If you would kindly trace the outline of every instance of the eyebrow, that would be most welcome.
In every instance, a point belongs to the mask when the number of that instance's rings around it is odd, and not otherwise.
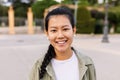
[[[60,28],[64,28],[69,27],[69,25],[64,25]],[[50,26],[50,28],[56,28],[54,29],[58,28],[54,26]]]
[[[52,26],[49,28],[58,28],[53,26]]]
[[[65,26],[61,26],[64,27],[69,27],[69,25],[63,25]]]

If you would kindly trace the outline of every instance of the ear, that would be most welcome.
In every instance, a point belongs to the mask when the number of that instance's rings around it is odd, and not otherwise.
[[[76,34],[76,25],[73,29],[74,34]]]

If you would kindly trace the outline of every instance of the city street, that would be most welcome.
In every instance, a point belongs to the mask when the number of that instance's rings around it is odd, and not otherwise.
[[[29,74],[33,65],[38,58],[39,58],[42,53],[45,53],[49,44],[49,42],[44,34],[40,33],[41,34],[29,35],[24,35],[26,34],[19,35],[21,34],[15,35],[0,35],[0,80],[29,80]],[[102,35],[76,35],[74,39],[74,41],[72,45],[82,53],[91,57],[93,60],[95,64],[97,77],[97,80],[120,80],[120,70],[119,72],[120,64],[120,35],[109,35],[109,43],[102,43]]]

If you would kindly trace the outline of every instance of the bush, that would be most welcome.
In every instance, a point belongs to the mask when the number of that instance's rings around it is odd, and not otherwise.
[[[103,28],[104,26],[102,18],[101,20],[96,20],[95,28],[94,33],[97,34],[102,34],[103,32]]]
[[[94,26],[93,25],[95,24],[95,20],[93,19],[90,20],[85,22],[83,21],[77,24],[81,24],[78,26],[80,28],[77,28],[77,33],[85,33],[89,34],[90,33],[94,33]]]
[[[115,29],[116,34],[117,33],[120,33],[120,24],[118,24]]]
[[[108,14],[109,16],[109,20],[114,23],[117,24],[120,22],[120,10],[116,8],[111,8],[113,9],[110,9]],[[119,6],[119,8],[120,8],[120,7]]]
[[[96,19],[91,18],[91,14],[90,13],[86,8],[87,7],[82,6],[78,8],[77,19],[77,33],[93,33],[94,32],[95,20]]]
[[[119,10],[120,6],[116,7],[113,7],[109,9],[109,14],[108,12],[109,18],[110,23],[115,25],[115,33],[120,33],[120,8]]]
[[[88,5],[89,5],[88,0],[80,0],[79,3],[80,7],[82,4],[83,6]]]
[[[104,13],[99,11],[95,9],[94,9],[90,11],[92,18],[95,18],[96,20],[100,19],[104,19]]]

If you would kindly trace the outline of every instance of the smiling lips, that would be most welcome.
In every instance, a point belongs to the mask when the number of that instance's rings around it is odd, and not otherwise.
[[[62,40],[64,41],[56,41],[57,44],[64,44],[68,41],[66,40]]]

